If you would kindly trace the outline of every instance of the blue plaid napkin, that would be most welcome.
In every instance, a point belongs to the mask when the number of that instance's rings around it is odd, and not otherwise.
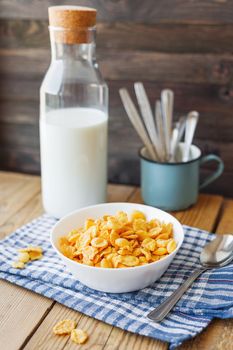
[[[214,317],[227,318],[233,317],[233,264],[226,267],[205,272],[201,276],[186,293],[166,319],[159,323],[154,323],[145,317],[153,308],[157,306],[178,287],[183,283],[193,270],[199,266],[199,255],[204,245],[212,239],[213,235],[195,228],[184,226],[185,238],[182,247],[166,272],[160,279],[151,286],[136,292],[121,294],[109,294],[89,289],[76,280],[72,276],[65,268],[59,258],[50,245],[49,234],[57,219],[44,215],[20,228],[8,237],[0,242],[0,277],[6,280],[45,296],[80,312],[125,330],[165,341],[170,343],[170,349],[174,349],[185,340],[195,336],[205,328]],[[38,245],[43,247],[44,253],[43,259],[31,262],[22,270],[11,268],[11,262],[17,259],[17,250],[28,245]]]

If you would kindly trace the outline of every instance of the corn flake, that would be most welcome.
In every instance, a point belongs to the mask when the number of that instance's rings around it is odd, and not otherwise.
[[[161,256],[167,254],[167,249],[162,247],[158,248],[153,252],[156,256],[157,255]]]
[[[130,255],[126,255],[121,257],[121,261],[120,262],[124,265],[129,266],[127,267],[131,267],[139,265],[139,259],[137,257]]]
[[[107,268],[112,268],[113,267],[111,261],[110,261],[105,258],[103,259],[102,259],[100,263],[100,267]]]
[[[110,242],[114,247],[115,245],[116,238],[117,240],[119,237],[118,233],[116,231],[112,230],[110,234]]]
[[[147,229],[147,224],[145,220],[143,219],[135,219],[133,222],[133,227],[134,231],[142,230],[146,231]]]
[[[84,228],[86,230],[90,228],[91,226],[95,226],[93,225],[95,224],[93,219],[87,219],[85,223]]]
[[[170,240],[159,239],[158,238],[156,242],[157,244],[158,249],[159,247],[163,247],[163,248],[167,247],[167,245],[169,241]]]
[[[131,216],[132,221],[136,220],[137,219],[141,219],[146,220],[146,218],[144,214],[144,213],[135,210],[135,212],[134,210]]]
[[[34,252],[41,253],[42,255],[42,248],[38,246],[28,246],[28,247],[20,249],[19,248],[19,252],[29,252],[27,253]],[[67,244],[67,239],[65,236],[65,240]]]
[[[30,256],[28,252],[20,252],[18,258],[20,263],[21,262],[26,263],[30,260]]]
[[[155,240],[151,238],[147,238],[143,240],[142,243],[142,247],[143,247],[149,250],[150,251],[154,251],[156,247],[156,245],[157,245]]]
[[[15,261],[17,262],[13,262],[11,266],[14,268],[21,269],[23,269],[25,266],[24,262],[20,261]]]
[[[116,217],[120,223],[124,225],[125,224],[128,222],[128,217],[126,213],[122,211],[121,211],[117,212],[117,213]]]
[[[169,239],[170,235],[171,234],[166,233],[162,233],[158,235],[157,238],[158,239],[165,240]]]
[[[158,227],[153,228],[149,230],[149,235],[151,238],[155,238],[158,237],[158,236],[161,232],[162,231],[162,227],[158,226]]]
[[[42,258],[44,256],[40,253],[35,251],[31,251],[30,253],[29,251],[30,260],[38,260]]]
[[[115,245],[116,245],[121,248],[125,248],[130,246],[130,244],[128,240],[124,238],[117,238],[115,241]]]
[[[93,238],[91,242],[91,245],[96,248],[101,248],[103,249],[107,247],[108,245],[108,241],[105,239],[101,237],[95,237],[97,238]]]
[[[121,256],[117,254],[116,254],[112,257],[111,261],[112,260],[113,267],[116,268],[118,267],[118,265],[121,261]]]
[[[169,254],[173,252],[176,248],[177,247],[176,243],[174,239],[172,239],[168,242],[167,247],[167,251]]]
[[[141,248],[141,251],[142,253],[145,257],[148,263],[151,259],[151,252],[147,249],[145,248]]]
[[[57,335],[64,335],[69,334],[74,330],[76,326],[76,322],[72,320],[66,319],[65,320],[59,321],[53,328],[53,333]]]
[[[73,329],[71,332],[71,339],[74,343],[78,344],[82,344],[86,342],[88,338],[88,336],[86,332],[81,329]]]
[[[38,246],[30,246],[23,248],[19,249],[18,261],[16,261],[12,263],[12,267],[15,268],[21,269],[25,268],[25,264],[26,264],[31,260],[35,260],[39,259],[43,257],[42,252],[42,248]],[[65,237],[62,242],[68,242],[67,238]]]

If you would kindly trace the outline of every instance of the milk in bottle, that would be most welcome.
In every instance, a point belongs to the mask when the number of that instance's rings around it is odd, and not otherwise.
[[[52,53],[52,60],[41,87],[40,96],[40,138],[41,160],[42,191],[43,203],[46,212],[59,218],[77,209],[106,201],[107,167],[107,133],[108,111],[108,89],[98,69],[95,59],[95,21],[96,13],[94,9],[72,6],[57,6],[49,8],[50,30]]]

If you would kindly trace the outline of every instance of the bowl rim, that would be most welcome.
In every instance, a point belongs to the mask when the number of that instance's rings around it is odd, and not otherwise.
[[[88,206],[78,209],[69,213],[63,217],[54,225],[50,231],[50,242],[53,248],[60,257],[66,261],[70,263],[74,264],[74,266],[79,266],[83,268],[104,271],[129,271],[141,268],[146,268],[153,265],[164,262],[170,257],[174,256],[182,246],[184,239],[184,230],[182,225],[176,217],[165,211],[156,207],[149,206],[144,204],[128,202],[109,202],[104,203]],[[109,205],[113,205],[118,205],[142,206],[148,208],[155,209],[171,217],[176,221],[181,228],[182,238],[179,242],[175,250],[164,258],[160,260],[150,263],[143,265],[136,266],[124,268],[108,268],[93,266],[82,264],[71,259],[62,254],[56,246],[54,242],[54,236],[53,238],[54,231],[61,222],[62,221],[72,216],[77,213],[81,212],[88,209],[95,209],[93,208]]]

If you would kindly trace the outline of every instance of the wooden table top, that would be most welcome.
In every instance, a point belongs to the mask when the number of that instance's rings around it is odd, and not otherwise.
[[[27,350],[75,350],[79,349],[112,350],[163,350],[168,348],[167,343],[136,335],[111,326],[72,310],[44,297],[2,280],[0,286],[0,339],[1,349],[8,350],[22,349]],[[0,172],[0,240],[16,229],[42,214],[43,210],[41,203],[40,184],[40,178],[35,176]],[[189,210],[173,213],[182,223],[218,233],[226,233],[233,232],[233,200],[224,200],[221,196],[205,195],[200,195],[198,203]],[[232,349],[233,339],[233,320],[223,320],[215,319],[203,333],[182,345],[179,349],[186,350],[191,349],[212,350],[216,349],[221,350]],[[53,335],[51,329],[56,322],[66,318],[76,319],[80,327],[86,329],[90,336],[89,341],[84,345],[79,346],[71,342],[68,337],[61,337]],[[120,185],[108,185],[108,201],[117,201],[141,202],[140,191],[136,187]]]

